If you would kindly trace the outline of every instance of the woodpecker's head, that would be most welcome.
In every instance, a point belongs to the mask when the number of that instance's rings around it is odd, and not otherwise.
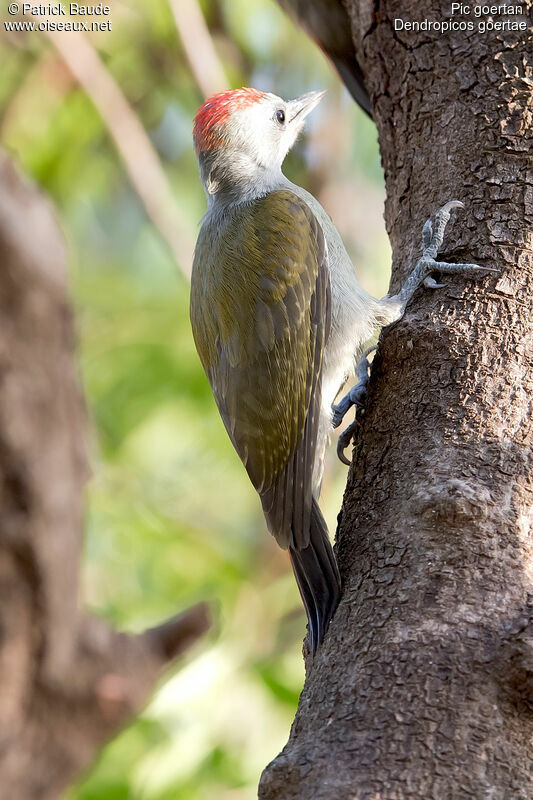
[[[199,109],[195,117],[193,136],[200,167],[201,176],[208,194],[226,193],[237,195],[248,192],[251,185],[260,190],[261,184],[267,185],[274,175],[279,175],[283,160],[302,129],[306,117],[320,101],[325,92],[310,92],[288,103],[275,95],[248,88],[219,92],[207,100]]]

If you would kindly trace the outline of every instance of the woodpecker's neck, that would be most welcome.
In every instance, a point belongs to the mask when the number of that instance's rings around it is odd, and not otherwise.
[[[281,163],[265,164],[260,162],[254,155],[242,150],[228,151],[200,155],[200,169],[202,178],[208,197],[208,208],[229,206],[249,201],[267,194],[285,185],[287,180],[281,171]]]

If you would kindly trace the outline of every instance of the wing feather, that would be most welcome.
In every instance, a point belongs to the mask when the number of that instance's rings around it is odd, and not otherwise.
[[[227,431],[260,497],[269,528],[283,547],[305,548],[309,543],[312,500],[312,480],[321,402],[321,379],[324,348],[330,328],[330,289],[325,242],[321,227],[305,202],[288,190],[280,190],[228,212],[223,223],[204,223],[196,248],[191,290],[191,318],[196,345]]]

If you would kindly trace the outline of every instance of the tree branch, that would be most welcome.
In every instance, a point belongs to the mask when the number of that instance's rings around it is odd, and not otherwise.
[[[415,295],[401,321],[382,332],[355,445],[337,535],[337,551],[344,593],[323,645],[313,660],[308,659],[306,681],[287,746],[262,774],[260,800],[376,800],[432,800],[491,797],[506,800],[530,796],[532,715],[531,530],[532,372],[531,368],[533,259],[530,146],[533,99],[526,34],[458,30],[440,35],[412,29],[394,30],[394,19],[448,21],[442,3],[345,0],[357,59],[363,69],[378,130],[387,191],[385,218],[393,249],[392,292],[402,284],[418,256],[419,233],[426,218],[449,199],[460,198],[467,208],[447,234],[445,261],[480,263],[503,271],[480,282],[447,275],[445,288]],[[313,0],[328,8],[331,0]]]
[[[201,604],[162,624],[137,635],[114,632],[103,620],[85,616],[78,608],[79,563],[82,537],[82,492],[87,473],[83,436],[85,412],[74,363],[72,315],[68,301],[64,246],[49,203],[17,171],[7,155],[0,152],[0,380],[0,591],[3,599],[0,608],[0,684],[0,770],[3,794],[22,800],[55,800],[63,789],[89,763],[101,745],[142,707],[166,666],[209,628],[206,605]]]

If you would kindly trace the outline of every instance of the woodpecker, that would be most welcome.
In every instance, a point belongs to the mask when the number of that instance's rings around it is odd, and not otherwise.
[[[451,264],[435,261],[452,208],[463,204],[453,200],[437,212],[434,231],[429,219],[423,230],[423,254],[399,293],[376,300],[361,287],[339,234],[317,199],[282,175],[282,162],[304,125],[305,118],[317,106],[324,92],[310,92],[288,103],[273,94],[247,88],[215,94],[201,106],[195,118],[193,136],[208,203],[195,250],[191,283],[190,315],[195,343],[227,432],[261,500],[267,526],[281,547],[287,549],[307,614],[313,654],[321,644],[340,598],[341,580],[325,522],[318,505],[326,446],[334,425],[338,425],[350,406],[362,404],[369,368],[364,346],[376,328],[400,319],[417,286],[440,287],[429,273],[484,270],[475,264]],[[348,378],[358,373],[360,381],[335,407],[334,401]]]

